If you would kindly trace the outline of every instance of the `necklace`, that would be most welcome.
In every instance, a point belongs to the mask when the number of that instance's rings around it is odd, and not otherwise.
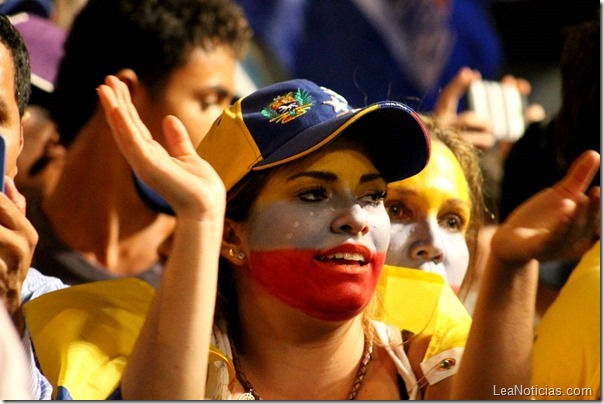
[[[363,380],[366,374],[368,366],[372,358],[373,346],[371,339],[365,338],[365,342],[364,351],[360,363],[358,371],[356,375],[350,392],[346,400],[355,400]],[[239,400],[261,400],[260,396],[245,375],[241,369],[235,345],[230,337],[229,339],[233,357],[233,362],[235,369],[237,378],[247,392],[240,396]]]

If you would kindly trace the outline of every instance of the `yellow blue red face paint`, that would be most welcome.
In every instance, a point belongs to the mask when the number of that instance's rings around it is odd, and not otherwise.
[[[369,159],[360,150],[330,146],[277,171],[259,194],[246,226],[247,242],[249,249],[249,276],[267,291],[288,305],[316,318],[335,321],[349,319],[360,313],[373,296],[383,265],[389,238],[390,222],[382,201],[387,186]]]

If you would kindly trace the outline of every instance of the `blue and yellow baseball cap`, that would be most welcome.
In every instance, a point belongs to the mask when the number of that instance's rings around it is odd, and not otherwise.
[[[324,146],[342,134],[353,132],[365,144],[373,158],[375,166],[389,183],[415,175],[426,166],[430,153],[429,135],[417,113],[403,103],[392,101],[385,101],[355,109],[348,104],[344,97],[331,90],[304,79],[297,79],[270,85],[236,101],[220,115],[197,148],[198,154],[213,166],[229,190],[250,171],[266,169],[298,159]]]
[[[229,190],[251,171],[266,169],[298,159],[324,146],[342,134],[352,133],[364,143],[372,157],[375,165],[387,182],[397,181],[415,175],[426,166],[430,155],[430,141],[428,133],[417,113],[403,103],[392,101],[385,101],[355,109],[348,104],[344,97],[331,90],[304,79],[296,79],[271,85],[258,90],[238,100],[224,111],[216,120],[197,148],[197,153],[213,166]],[[173,214],[172,209],[158,194],[135,176],[136,187],[143,200],[156,211]]]

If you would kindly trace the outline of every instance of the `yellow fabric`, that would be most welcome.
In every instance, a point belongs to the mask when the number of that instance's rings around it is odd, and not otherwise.
[[[74,400],[99,400],[107,398],[119,385],[122,373],[144,321],[155,293],[154,289],[146,283],[136,278],[125,278],[79,285],[46,294],[25,304],[24,311],[27,325],[30,331],[41,369],[54,388],[53,397],[56,398],[58,386],[65,388]],[[424,360],[448,349],[465,346],[471,319],[451,289],[439,275],[416,270],[386,266],[377,288],[385,303],[379,319],[416,333],[433,334]],[[230,382],[234,377],[234,368],[229,358],[212,345],[209,362],[220,361],[226,363]],[[211,367],[209,377],[213,377]]]
[[[378,284],[378,291],[382,304],[378,312],[378,320],[395,325],[400,329],[405,329],[417,334],[431,335],[431,341],[424,357],[424,361],[439,353],[452,348],[465,347],[471,323],[471,318],[466,309],[450,287],[440,275],[419,270],[385,265]]]
[[[593,399],[600,399],[600,372],[601,316],[600,307],[601,303],[600,292],[600,242],[598,241],[582,259],[573,271],[554,302],[546,312],[537,328],[533,352],[533,385],[540,388],[548,388],[537,391],[536,399],[564,400]]]
[[[72,398],[78,400],[105,400],[119,385],[123,371],[141,329],[155,293],[154,289],[144,281],[134,278],[124,278],[115,280],[102,281],[79,285],[46,294],[25,304],[24,311],[27,325],[30,331],[41,369],[53,387],[53,398],[57,398],[58,386],[66,389]],[[215,348],[210,347],[209,362],[226,361],[230,379],[234,379],[234,368],[229,358]]]
[[[46,294],[25,304],[24,312],[41,368],[53,387],[53,398],[56,398],[58,385],[66,388],[73,399],[84,400],[104,399],[117,388],[123,370],[145,318],[154,294],[153,288],[145,282],[135,278],[127,278],[79,285]]]
[[[223,181],[228,191],[251,170],[252,166],[263,159],[260,151],[248,129],[242,121],[241,100],[226,109],[223,113],[214,123],[211,129],[213,136],[205,137],[197,147],[196,151],[202,158],[212,165]]]

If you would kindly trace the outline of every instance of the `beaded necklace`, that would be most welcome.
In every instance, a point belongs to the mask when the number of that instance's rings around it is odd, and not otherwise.
[[[368,366],[372,358],[373,346],[371,339],[365,338],[365,343],[363,355],[362,355],[359,368],[354,380],[351,390],[346,400],[355,400],[367,371]],[[234,363],[237,378],[246,391],[245,393],[240,396],[239,400],[260,400],[261,398],[241,369],[238,356],[235,345],[229,337],[233,358],[233,365]]]

